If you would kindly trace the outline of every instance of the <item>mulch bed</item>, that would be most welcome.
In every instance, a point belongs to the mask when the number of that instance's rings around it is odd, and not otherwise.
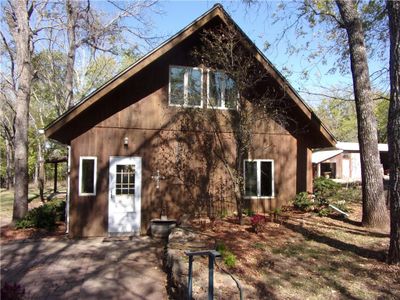
[[[66,226],[64,222],[58,222],[56,228],[51,231],[44,229],[29,228],[25,229],[15,229],[10,225],[2,226],[0,229],[0,233],[1,243],[8,243],[14,241],[30,240],[34,240],[46,238],[58,238],[65,237],[66,233]]]

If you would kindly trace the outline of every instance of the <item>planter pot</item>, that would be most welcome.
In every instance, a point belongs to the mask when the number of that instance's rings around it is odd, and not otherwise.
[[[176,220],[171,219],[167,220],[159,219],[154,219],[152,220],[151,221],[151,234],[153,237],[160,238],[167,238],[170,233],[172,229],[176,227]]]

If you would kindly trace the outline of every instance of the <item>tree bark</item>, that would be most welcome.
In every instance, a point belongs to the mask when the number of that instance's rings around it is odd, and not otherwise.
[[[387,0],[387,9],[389,17],[390,45],[390,82],[391,86],[390,95],[390,101],[388,123],[388,139],[390,166],[390,224],[390,243],[388,257],[388,262],[392,264],[396,263],[400,263],[400,179],[400,2]]]
[[[365,44],[365,37],[361,19],[356,7],[356,2],[344,0],[336,0],[348,37],[353,85],[357,115],[358,132],[358,136],[360,151],[362,178],[362,189],[363,207],[362,222],[363,226],[384,228],[388,225],[388,214],[386,209],[381,166],[378,148],[377,129],[377,124],[373,109],[373,100],[371,94],[371,87],[369,77],[368,62]]]
[[[14,162],[15,182],[15,186],[13,212],[13,221],[23,218],[26,214],[28,210],[28,127],[29,107],[32,77],[31,53],[31,33],[29,25],[29,14],[26,0],[16,0],[10,1],[14,16],[8,16],[7,21],[15,42],[16,52],[16,61],[18,80],[18,84],[16,104],[15,131],[14,143],[15,147]]]
[[[12,148],[8,139],[5,139],[6,149],[6,178],[5,185],[7,190],[8,190],[13,186],[12,167]]]
[[[65,92],[65,109],[68,110],[73,104],[73,89],[75,56],[76,56],[76,28],[77,16],[76,9],[72,0],[67,0],[65,4],[66,5],[67,19],[67,25],[68,47],[67,60],[66,69]]]
[[[44,175],[45,171],[44,164],[44,160],[42,150],[41,140],[39,140],[38,145],[38,183],[38,187],[41,201],[44,202],[44,182],[45,184]]]

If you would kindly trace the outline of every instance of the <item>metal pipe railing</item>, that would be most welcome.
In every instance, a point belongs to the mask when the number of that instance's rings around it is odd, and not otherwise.
[[[218,251],[214,250],[204,250],[202,251],[185,251],[185,254],[189,256],[189,262],[188,285],[188,300],[192,299],[192,281],[193,264],[194,256],[208,256],[209,260],[209,277],[208,298],[209,300],[213,300],[214,294],[214,267],[215,259],[216,257],[220,257],[221,255]]]

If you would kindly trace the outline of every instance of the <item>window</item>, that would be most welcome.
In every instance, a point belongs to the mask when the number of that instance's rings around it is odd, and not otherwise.
[[[134,195],[135,187],[135,166],[131,164],[132,165],[117,165],[116,168],[116,195]]]
[[[274,197],[274,164],[273,160],[245,160],[244,163],[245,190],[245,197]]]
[[[169,90],[169,105],[179,105],[191,107],[202,107],[202,70],[199,68],[172,66],[170,67]]]
[[[96,195],[96,180],[97,162],[97,158],[95,157],[80,157],[79,174],[79,195],[83,196],[92,195]]]
[[[218,108],[223,109],[235,109],[237,106],[238,92],[234,81],[230,78],[224,73],[219,71],[212,71],[208,70],[208,107]]]

